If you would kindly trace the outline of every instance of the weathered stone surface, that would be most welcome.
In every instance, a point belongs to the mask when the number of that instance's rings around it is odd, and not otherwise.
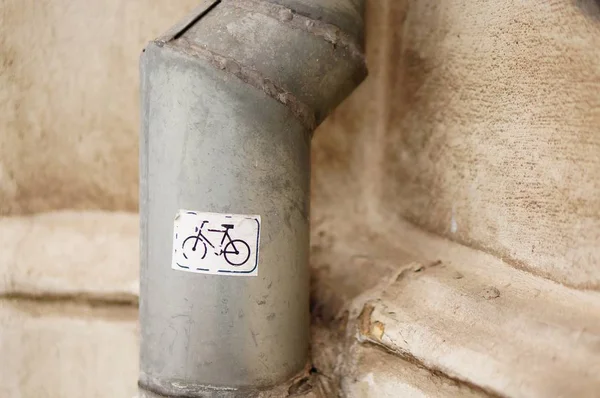
[[[105,308],[61,302],[45,303],[37,301],[0,300],[0,357],[2,361],[0,368],[0,396],[13,398],[96,397],[133,397],[136,391],[138,347],[137,309],[127,306],[116,306]]]
[[[359,340],[375,343],[401,356],[408,356],[432,371],[440,372],[454,379],[465,381],[493,395],[520,397],[573,396],[582,397],[594,397],[600,388],[600,318],[591,314],[600,314],[600,295],[574,291],[550,282],[545,282],[509,267],[492,264],[477,256],[450,259],[441,253],[442,261],[428,266],[417,264],[404,270],[391,285],[383,289],[375,300],[369,300],[364,304],[359,320]]]
[[[373,142],[380,150],[379,177],[364,176],[376,181],[379,213],[387,217],[403,217],[430,231],[494,254],[512,265],[565,284],[585,288],[600,288],[599,248],[600,236],[600,137],[597,132],[600,118],[600,54],[596,47],[600,39],[600,4],[593,1],[572,2],[567,0],[543,4],[517,1],[503,2],[502,7],[487,1],[407,1],[405,10],[388,15],[388,25],[402,24],[402,36],[397,40],[390,40],[386,62],[393,65],[385,79],[389,89],[379,102],[390,107],[383,127],[384,133]]]
[[[315,211],[325,218],[327,211],[318,208],[325,201],[349,202],[345,212],[359,207],[370,210],[369,219],[376,224],[405,218],[427,230],[496,255],[516,267],[571,286],[596,289],[600,286],[600,249],[600,203],[596,194],[600,189],[600,144],[597,133],[600,117],[600,57],[595,44],[600,41],[600,7],[596,1],[559,1],[544,5],[517,1],[504,2],[502,7],[486,1],[403,1],[371,2],[368,11],[367,50],[370,78],[315,135],[314,177]],[[335,194],[338,187],[344,189],[345,195]]]

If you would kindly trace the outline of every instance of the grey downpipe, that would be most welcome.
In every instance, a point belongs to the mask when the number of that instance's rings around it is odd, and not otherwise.
[[[161,37],[148,44],[141,57],[140,225],[141,284],[140,293],[141,349],[140,390],[173,397],[217,396],[252,396],[254,392],[281,383],[305,369],[309,358],[309,223],[310,139],[315,128],[367,76],[362,47],[363,23],[362,0],[224,0],[203,2],[194,13]]]

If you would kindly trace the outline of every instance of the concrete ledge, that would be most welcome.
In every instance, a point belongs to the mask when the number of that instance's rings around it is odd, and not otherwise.
[[[407,223],[396,224],[393,241],[389,241],[390,253],[396,250],[397,271],[393,274],[386,272],[380,284],[365,291],[348,306],[357,324],[350,323],[349,338],[366,344],[364,349],[378,350],[374,345],[396,357],[396,362],[408,361],[428,370],[433,375],[439,375],[467,386],[475,392],[492,396],[531,397],[564,396],[595,397],[600,389],[600,296],[598,292],[576,290],[513,268],[495,257],[424,232]],[[349,351],[344,354],[348,362],[355,359]],[[362,246],[366,256],[370,247]],[[372,377],[385,377],[375,372]],[[353,374],[349,370],[342,378]],[[355,250],[361,249],[354,243]],[[346,382],[352,388],[359,388]]]
[[[390,372],[385,369],[420,369],[430,375],[430,381],[439,379],[443,385],[455,385],[472,394],[496,397],[536,397],[561,396],[595,397],[600,389],[600,292],[574,289],[517,269],[494,256],[426,232],[405,221],[392,222],[377,214],[363,215],[364,224],[356,224],[332,211],[313,232],[314,302],[316,313],[330,329],[337,323],[347,324],[346,342],[336,342],[338,350],[328,354],[331,372],[343,388],[342,396],[368,397],[368,393],[385,395],[392,386],[405,392],[405,396],[439,396],[425,392],[434,387],[411,372]],[[370,380],[372,392],[366,392]],[[381,358],[381,365],[373,358]],[[358,342],[360,348],[351,348]]]
[[[137,302],[138,290],[138,215],[133,213],[103,212],[88,211],[84,212],[64,211],[21,217],[0,218],[0,296],[23,295],[53,297],[75,296],[89,298],[93,300],[124,301]]]
[[[44,303],[39,301],[13,300],[0,300],[0,357],[3,363],[0,367],[0,397],[24,397],[116,397],[131,398],[136,392],[136,385],[138,362],[138,340],[137,309],[131,306],[105,307],[96,307],[65,302]]]
[[[488,396],[462,383],[457,382],[442,376],[433,374],[423,367],[371,346],[358,345],[351,350],[352,359],[356,365],[355,372],[351,377],[344,377],[342,384],[342,396],[349,398],[387,398],[410,397],[425,397],[448,398],[462,397],[467,398],[484,397]]]

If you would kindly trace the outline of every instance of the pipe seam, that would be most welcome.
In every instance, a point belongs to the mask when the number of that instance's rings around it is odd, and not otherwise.
[[[271,388],[275,388],[283,386],[291,386],[309,375],[312,364],[309,360],[303,369],[283,382],[276,386],[266,387],[236,387],[216,386],[204,384],[196,384],[186,383],[185,385],[175,382],[164,382],[159,379],[146,374],[140,371],[140,377],[137,384],[139,388],[160,396],[176,398],[188,398],[203,397],[212,394],[219,394],[218,397],[229,398],[256,398],[260,396],[261,391],[267,391]]]
[[[271,79],[263,76],[256,70],[240,63],[235,59],[221,55],[207,48],[198,46],[193,44],[182,36],[189,28],[220,4],[231,6],[238,9],[266,16],[294,29],[301,30],[332,44],[335,50],[339,47],[345,48],[353,58],[357,60],[366,68],[365,58],[361,49],[350,36],[337,26],[304,16],[287,7],[271,3],[265,0],[205,0],[181,22],[153,42],[161,48],[166,44],[187,54],[204,59],[217,68],[235,76],[244,82],[262,91],[287,107],[302,124],[308,129],[310,139],[317,125],[315,110],[298,99],[295,95],[274,83]]]
[[[263,76],[257,71],[240,63],[234,59],[217,53],[206,48],[195,45],[183,37],[178,38],[180,39],[166,43],[166,47],[170,47],[192,56],[204,59],[214,66],[236,77],[242,81],[264,92],[271,97],[286,106],[294,115],[308,130],[310,136],[316,127],[316,118],[313,109],[296,98],[293,94],[276,85],[272,80]]]
[[[236,388],[224,387],[219,387],[207,385],[181,385],[174,383],[167,385],[145,375],[141,373],[138,383],[138,387],[142,389],[164,397],[181,398],[201,397],[211,393],[220,393],[223,395],[227,393],[233,396],[243,393],[247,398],[251,398],[255,395],[257,391],[245,390],[247,391],[241,391]]]
[[[336,25],[330,24],[304,16],[287,7],[280,5],[271,3],[265,0],[221,0],[221,3],[229,5],[250,12],[261,14],[276,20],[295,29],[301,30],[326,41],[332,44],[335,48],[339,46],[347,49],[352,57],[365,64],[365,58],[363,54],[362,49],[349,35]]]
[[[154,40],[154,41],[159,47],[178,38],[188,30],[192,26],[195,24],[219,4],[222,0],[203,0],[197,7],[188,14],[178,23],[172,27],[163,34]]]

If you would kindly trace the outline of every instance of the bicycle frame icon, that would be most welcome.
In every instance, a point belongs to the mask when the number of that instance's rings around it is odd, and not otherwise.
[[[232,239],[229,231],[234,229],[234,224],[220,224],[225,229],[207,229],[206,231],[214,234],[221,233],[221,240],[217,248],[203,233],[204,226],[210,221],[204,220],[200,226],[195,228],[196,234],[186,237],[182,244],[183,255],[185,259],[188,259],[188,253],[191,257],[193,253],[198,253],[193,255],[201,254],[201,259],[205,259],[208,249],[207,244],[215,250],[215,255],[220,256],[222,255],[227,263],[233,266],[241,266],[247,262],[251,253],[250,246],[243,239]]]

